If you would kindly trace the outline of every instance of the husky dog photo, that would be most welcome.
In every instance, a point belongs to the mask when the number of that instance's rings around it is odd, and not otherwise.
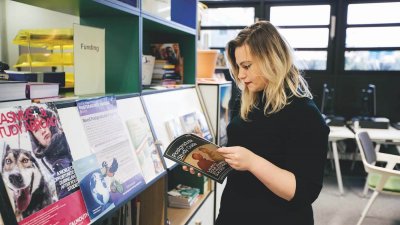
[[[67,174],[63,173],[72,169],[72,157],[64,134],[61,127],[56,109],[53,104],[33,104],[25,107],[17,107],[0,109],[0,171],[9,199],[18,222],[34,214],[76,190],[79,187],[66,187],[64,183],[60,183],[61,177],[57,177],[61,174],[64,174],[63,179]]]

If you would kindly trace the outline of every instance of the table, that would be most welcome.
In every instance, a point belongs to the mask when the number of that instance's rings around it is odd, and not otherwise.
[[[339,157],[337,147],[337,141],[338,141],[350,138],[354,139],[354,134],[351,130],[344,126],[336,127],[338,126],[330,126],[329,142],[332,144],[332,149],[335,166],[336,173],[339,191],[341,195],[344,193],[340,166],[339,161]]]
[[[365,128],[361,128],[357,126],[354,126],[354,131],[356,132],[367,131],[372,141],[376,143],[376,144],[380,146],[382,144],[400,144],[400,130],[398,130],[390,126],[389,127],[388,129],[379,129]]]

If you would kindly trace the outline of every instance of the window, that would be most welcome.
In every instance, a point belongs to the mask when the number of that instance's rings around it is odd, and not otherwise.
[[[295,49],[295,63],[300,69],[307,70],[327,70],[327,62],[329,41],[330,21],[330,5],[299,5],[297,6],[270,6],[270,20],[274,25],[278,26],[279,30],[291,46],[291,47]]]
[[[299,1],[295,0],[285,1],[268,0],[250,1],[254,3],[234,3],[235,1],[211,1],[206,1],[209,7],[203,14],[200,39],[206,47],[223,50],[228,41],[235,37],[242,28],[253,23],[255,17],[264,18],[272,22],[279,30],[294,50],[295,63],[300,69],[304,70],[309,74],[331,74],[338,75],[349,72],[353,74],[365,74],[365,71],[373,71],[381,73],[393,74],[393,71],[400,71],[400,1],[358,0],[327,0]]]
[[[224,8],[211,8],[205,9],[202,13],[201,20],[201,24],[200,39],[202,44],[204,48],[224,49],[228,41],[234,38],[239,32],[242,29],[246,26],[254,23],[255,13],[254,7],[228,7]]]
[[[202,19],[201,24],[203,26],[246,26],[252,24],[254,21],[254,8],[230,7],[232,8],[210,8],[206,9],[202,15]]]
[[[347,12],[347,22],[344,57],[345,59],[345,70],[357,70],[396,71],[400,70],[400,3],[396,2],[390,3],[367,3],[349,4]],[[366,15],[374,15],[372,16],[364,16]]]
[[[203,30],[201,33],[201,39],[204,40],[205,46],[207,48],[211,47],[212,48],[224,48],[229,40],[231,40],[237,36],[237,35],[240,31],[240,29],[219,29],[215,30]]]

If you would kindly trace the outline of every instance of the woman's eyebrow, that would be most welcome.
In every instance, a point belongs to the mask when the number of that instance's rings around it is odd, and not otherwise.
[[[239,66],[243,66],[243,64],[252,63],[251,61],[243,61],[238,64]]]
[[[239,66],[243,66],[243,64],[252,63],[251,61],[243,61],[239,63],[235,63]]]

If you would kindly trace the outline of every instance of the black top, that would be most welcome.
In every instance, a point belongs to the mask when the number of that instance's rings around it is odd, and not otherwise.
[[[237,115],[233,117],[227,129],[228,137],[228,146],[241,146],[250,150],[279,167],[294,173],[296,180],[296,190],[293,199],[289,201],[282,199],[272,192],[253,175],[247,171],[232,171],[228,176],[226,186],[222,196],[220,212],[217,221],[217,225],[246,224],[244,225],[267,224],[291,225],[295,224],[304,225],[313,224],[313,214],[311,204],[318,196],[322,188],[323,174],[328,144],[329,127],[325,123],[319,111],[311,99],[292,97],[289,104],[280,111],[271,115],[265,116],[262,108],[253,110],[249,115],[250,121],[246,122]]]

